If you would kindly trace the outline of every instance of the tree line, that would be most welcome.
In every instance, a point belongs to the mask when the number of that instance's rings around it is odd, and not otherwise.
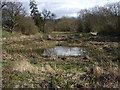
[[[77,18],[63,17],[59,19],[54,20],[54,21],[52,20],[48,22],[47,22],[46,26],[46,30],[51,32],[52,31],[63,31],[76,32],[83,33],[96,32],[100,35],[120,35],[120,7],[119,3],[112,3],[114,4],[109,4],[103,7],[96,7],[88,9],[83,9],[78,12],[78,16]]]
[[[55,19],[56,15],[53,13],[49,11],[44,9],[42,12],[39,12],[36,2],[33,0],[31,0],[30,3],[30,8],[31,12],[29,17],[26,12],[24,7],[23,7],[22,3],[18,2],[3,2],[1,7],[2,9],[2,22],[3,29],[8,31],[11,32],[15,32],[13,31],[19,32],[26,35],[33,34],[40,32],[46,33],[54,31],[75,32],[82,32],[87,33],[92,32],[96,32],[100,34],[108,35],[112,34],[116,34],[120,35],[120,7],[119,3],[115,3],[107,5],[103,7],[95,7],[93,8],[80,10],[78,13],[78,17],[76,18],[64,17],[57,19]]]
[[[116,4],[109,4],[104,7],[97,7],[87,10],[85,9],[80,11],[79,14],[79,18],[78,16],[79,22],[79,26],[78,31],[81,32],[81,31],[86,32],[91,32],[89,31],[98,32],[100,34],[120,34],[120,7],[119,3],[114,3]]]

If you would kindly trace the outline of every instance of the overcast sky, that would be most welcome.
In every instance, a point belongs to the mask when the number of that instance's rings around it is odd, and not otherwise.
[[[104,6],[106,4],[117,2],[119,2],[120,0],[35,0],[37,3],[38,7],[40,11],[44,9],[50,10],[52,12],[56,14],[57,18],[64,16],[77,17],[77,12],[81,10],[79,9],[90,8],[97,6]],[[27,8],[28,13],[30,10],[28,10],[29,8],[29,0],[14,0],[16,1],[27,2],[27,3],[23,5]]]
[[[39,10],[41,10],[45,8],[46,9],[51,10],[51,12],[55,13],[57,16],[58,17],[66,16],[75,17],[77,16],[77,12],[81,10],[79,9],[90,8],[97,6],[105,6],[103,5],[110,3],[117,2],[120,0],[36,0],[37,3],[37,1],[39,2],[38,6]]]

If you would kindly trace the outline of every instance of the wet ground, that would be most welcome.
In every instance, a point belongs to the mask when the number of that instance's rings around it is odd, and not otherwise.
[[[3,40],[3,62],[1,62],[3,66],[3,87],[6,88],[14,88],[12,87],[21,88],[74,88],[82,88],[80,87],[87,88],[99,87],[102,88],[119,88],[119,82],[120,76],[118,72],[120,70],[119,66],[120,60],[119,53],[120,55],[120,43],[118,38],[114,37],[93,36],[89,34],[72,34],[68,33],[68,34],[43,34],[32,36],[23,36],[19,38],[15,38],[7,39]],[[86,52],[90,52],[87,55]],[[75,57],[78,56],[80,57]]]

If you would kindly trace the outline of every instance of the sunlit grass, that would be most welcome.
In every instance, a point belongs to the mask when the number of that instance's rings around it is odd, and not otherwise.
[[[17,33],[16,32],[12,33],[8,32],[4,30],[2,30],[2,38],[7,38],[14,37],[18,37],[21,36]]]

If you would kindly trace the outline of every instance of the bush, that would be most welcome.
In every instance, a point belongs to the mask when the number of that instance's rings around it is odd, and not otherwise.
[[[19,17],[21,18],[18,22],[18,24],[15,28],[14,30],[18,32],[22,32],[20,33],[28,35],[32,34],[36,34],[38,31],[37,25],[36,27],[34,21],[35,20],[33,20],[29,17]]]
[[[56,31],[67,32],[75,32],[77,29],[78,23],[77,25],[77,20],[74,18],[73,18],[64,17],[60,19],[59,20],[56,25],[55,28]]]
[[[84,25],[85,28],[84,28],[83,32],[89,33],[91,31],[91,27],[89,23],[85,22]]]
[[[77,23],[78,21],[77,32],[82,32],[84,28],[83,25],[83,23],[81,19],[78,19]]]
[[[53,32],[55,28],[56,23],[54,23],[56,22],[52,20],[48,20],[45,25],[45,32],[50,33],[48,32]]]
[[[93,30],[92,29],[91,25],[87,22],[80,22],[82,21],[78,22],[78,26],[77,31],[79,32],[83,32],[88,33]]]
[[[105,24],[105,25],[98,28],[100,29],[96,31],[101,35],[113,35],[117,33],[117,31],[114,26],[113,26],[109,24]]]

